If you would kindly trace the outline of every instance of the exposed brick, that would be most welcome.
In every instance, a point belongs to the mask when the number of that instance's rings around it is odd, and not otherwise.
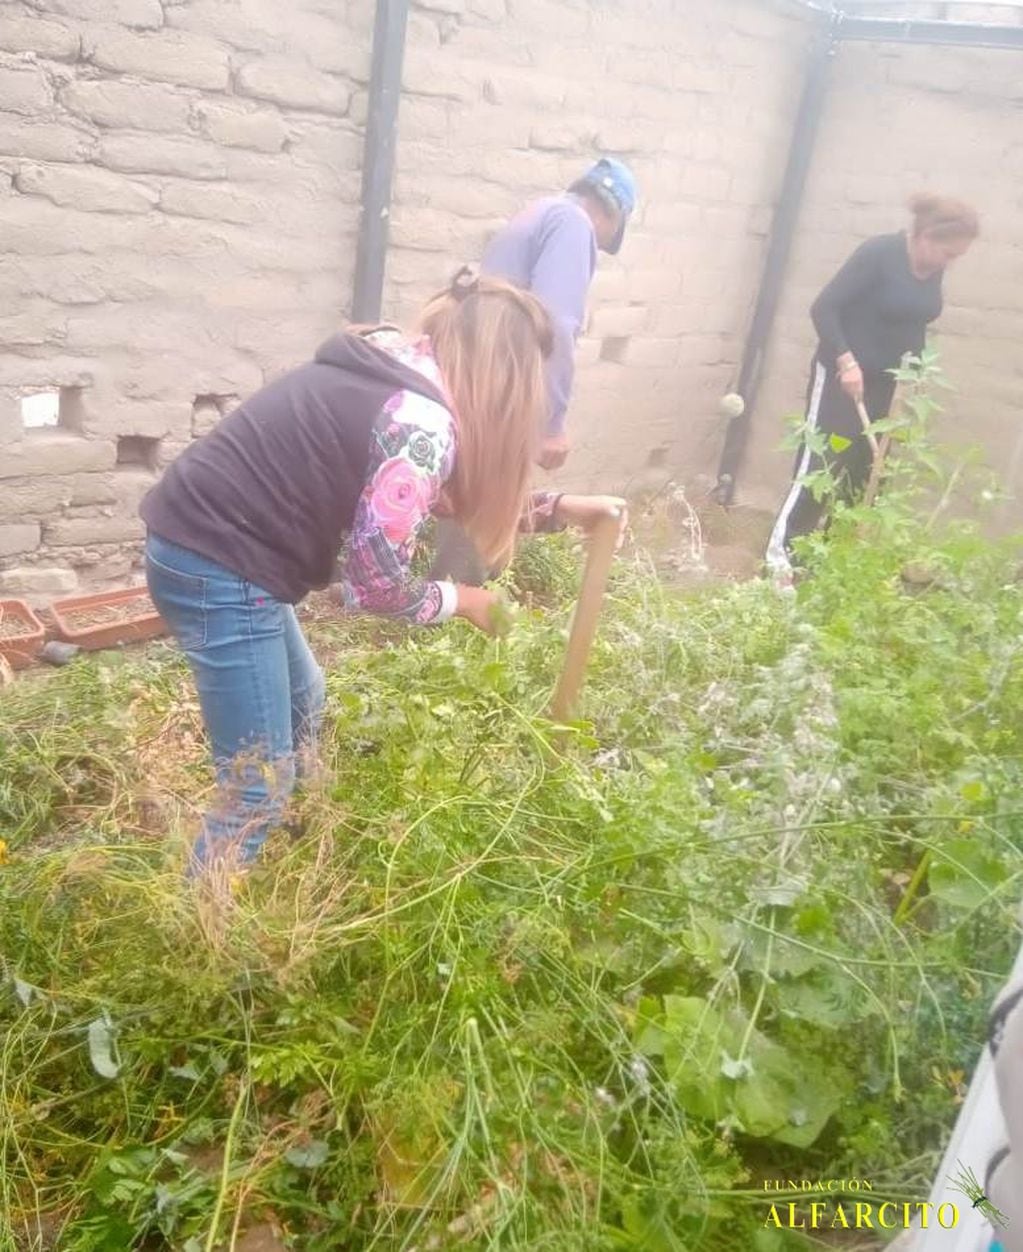
[[[450,256],[478,256],[486,237],[500,224],[500,218],[489,222],[474,223],[471,228],[448,213],[429,208],[410,206],[396,206],[392,213],[390,237],[395,246],[420,251],[441,251]]]
[[[415,143],[423,141],[437,141],[446,139],[450,131],[451,123],[449,111],[450,105],[445,101],[420,97],[410,97],[402,101],[400,116],[400,135],[403,143]]]
[[[351,94],[350,89],[340,80],[318,72],[287,58],[267,57],[243,66],[237,74],[237,89],[243,94],[273,102],[285,107],[308,110],[341,116],[347,111]]]
[[[278,46],[287,35],[287,10],[277,4],[277,14],[271,14],[266,5],[260,6],[249,2],[244,6],[226,3],[222,0],[188,0],[187,3],[168,5],[166,16],[168,26],[226,43],[234,48],[246,51],[260,51]],[[269,25],[267,19],[273,17]]]
[[[148,469],[126,467],[119,467],[113,477],[116,490],[116,499],[119,513],[130,512],[134,517],[143,498],[158,480],[158,475]]]
[[[58,59],[72,59],[77,57],[80,50],[80,38],[78,32],[67,25],[34,17],[11,16],[0,16],[0,48],[13,53],[29,52],[39,57]]]
[[[0,496],[0,521],[12,521],[55,512],[69,503],[71,494],[70,481],[65,477],[44,480],[32,479],[21,479],[5,480]]]
[[[529,142],[531,147],[542,150],[553,151],[589,153],[595,148],[595,136],[592,131],[587,131],[584,125],[570,122],[560,122],[556,119],[531,128]]]
[[[627,272],[623,266],[606,263],[598,267],[590,287],[590,300],[593,305],[603,302],[625,302],[628,297],[628,283]]]
[[[115,29],[87,30],[83,36],[83,52],[93,63],[105,69],[183,85],[223,91],[229,84],[229,52],[216,42],[187,32],[166,30],[151,34],[137,34]]]
[[[102,126],[165,132],[187,131],[189,118],[189,101],[178,91],[165,86],[110,80],[93,80],[79,79],[69,84],[60,94],[61,103],[73,113]]]
[[[519,188],[522,197],[541,192],[546,193],[559,187],[558,161],[551,153],[529,150],[506,150],[501,152],[483,151],[476,155],[473,164],[476,175],[486,181]]]
[[[131,213],[146,213],[157,203],[158,195],[148,187],[102,170],[90,167],[32,166],[24,166],[15,177],[15,188],[23,194],[42,196],[55,204],[72,206],[83,211]]]
[[[559,37],[586,37],[590,32],[590,16],[591,6],[587,4],[569,4],[561,0],[514,0],[514,19],[525,28],[541,32],[547,40],[560,42]]]
[[[120,587],[133,584],[144,585],[142,546],[140,542],[136,541],[129,544],[101,544],[83,549],[61,548],[58,553],[75,569],[88,578],[90,586],[96,588]]]
[[[0,155],[50,161],[81,161],[86,159],[95,145],[92,136],[68,126],[44,122],[18,122],[0,114]]]
[[[53,387],[90,387],[94,380],[95,363],[81,358],[50,353],[44,358],[19,358],[11,354],[0,354],[0,386],[16,388],[20,390],[43,390]]]
[[[504,187],[472,181],[452,179],[449,175],[420,175],[416,177],[400,177],[395,181],[394,200],[396,208],[408,205],[421,205],[444,211],[459,217],[474,219],[492,219],[513,212],[518,205],[515,193]]]
[[[625,352],[624,359],[630,367],[644,369],[663,369],[677,366],[679,355],[679,341],[674,338],[652,338],[641,336],[630,339]]]
[[[684,278],[679,270],[671,266],[664,266],[657,268],[630,269],[627,273],[626,295],[629,300],[643,300],[651,304],[678,296],[683,290]]]
[[[41,531],[39,522],[0,524],[0,559],[33,551],[39,547],[41,539]]]
[[[34,435],[15,444],[6,446],[0,459],[0,480],[45,475],[54,475],[112,468],[117,457],[114,442],[87,439],[55,432],[47,432]]]
[[[581,370],[596,363],[600,358],[603,341],[584,336],[577,340],[574,360],[577,368]]]
[[[168,8],[167,21],[170,26],[214,38],[244,52],[294,56],[311,64],[314,68],[353,77],[358,81],[368,81],[370,32],[358,19],[366,15],[372,23],[372,5],[368,11],[362,3],[346,14],[342,4],[325,5],[320,13],[315,10],[310,0],[303,0],[300,11],[277,0],[247,0],[243,5],[226,3],[222,0],[191,0],[186,4]]]
[[[245,148],[268,153],[275,153],[281,150],[288,135],[288,126],[278,113],[263,109],[247,109],[205,101],[195,106],[194,113],[204,134],[212,140],[225,146]]]
[[[145,526],[141,518],[133,516],[106,518],[73,518],[63,519],[47,524],[44,529],[44,538],[47,545],[61,547],[125,542],[144,538]]]
[[[306,120],[294,122],[291,127],[292,135],[289,154],[294,164],[321,169],[325,168],[349,174],[361,171],[364,137],[347,122],[332,122],[324,120],[317,121]]]
[[[619,337],[639,334],[644,328],[649,317],[648,309],[643,305],[627,306],[608,306],[596,309],[591,317],[588,333],[596,337]]]
[[[436,55],[411,46],[407,51],[403,66],[403,90],[419,95],[465,101],[476,98],[479,92],[467,68],[457,63],[446,64],[443,73],[438,73]]]
[[[209,433],[219,424],[222,415],[217,405],[210,400],[193,405],[191,431],[193,438],[199,438]]]
[[[36,566],[23,566],[0,571],[0,591],[7,595],[26,598],[31,603],[62,595],[74,593],[78,587],[78,576],[70,569]]]
[[[33,7],[51,13],[74,18],[136,28],[157,29],[163,25],[163,13],[159,0],[26,0]]]
[[[17,68],[0,65],[0,99],[4,112],[30,116],[34,116],[48,109],[52,103],[52,95],[48,81],[44,73],[35,67]]]
[[[451,260],[438,253],[413,251],[402,248],[392,248],[389,253],[387,261],[387,274],[388,280],[397,284],[411,284],[430,290],[438,289],[450,280],[452,267]]]
[[[117,499],[119,473],[83,473],[74,475],[64,481],[69,484],[70,498],[68,502],[71,506],[78,507],[89,505],[114,503]]]
[[[172,175],[200,179],[216,179],[225,177],[227,169],[223,156],[215,147],[190,139],[126,135],[108,135],[101,141],[100,154],[104,163],[113,169],[131,173],[150,173]]]
[[[85,425],[85,432],[97,439],[126,436],[140,436],[160,439],[186,424],[188,419],[188,406],[186,401],[160,398],[151,398],[131,400],[120,397],[112,400],[88,420]]]
[[[347,117],[352,124],[360,128],[365,127],[368,115],[368,91],[359,90],[354,92],[349,103]]]
[[[469,0],[468,5],[469,12],[488,21],[496,23],[503,21],[506,15],[506,0]]]
[[[412,9],[409,14],[406,35],[406,50],[413,47],[419,50],[428,49],[439,50],[441,46],[440,27],[438,22],[433,14]]]
[[[160,196],[160,207],[164,212],[189,217],[220,220],[238,223],[251,223],[273,219],[268,210],[267,201],[229,187],[210,187],[187,182],[165,186]]]
[[[7,349],[45,346],[50,347],[63,341],[66,335],[66,323],[63,310],[54,310],[41,300],[30,304],[26,302],[19,305],[17,313],[0,314],[0,340]]]

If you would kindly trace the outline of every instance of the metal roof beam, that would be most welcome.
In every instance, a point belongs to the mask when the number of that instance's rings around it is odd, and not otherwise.
[[[838,23],[837,36],[840,41],[850,40],[880,42],[937,44],[1023,50],[1023,25],[1015,26],[928,19],[876,18],[843,14]]]

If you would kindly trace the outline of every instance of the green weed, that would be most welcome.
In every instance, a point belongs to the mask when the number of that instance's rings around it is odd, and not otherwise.
[[[583,711],[566,742],[544,717],[561,656],[580,556],[569,540],[534,548],[504,577],[531,601],[505,639],[488,641],[457,624],[431,633],[315,619],[310,636],[330,662],[326,782],[297,801],[305,838],[273,837],[263,863],[234,894],[198,894],[181,879],[185,840],[209,781],[196,708],[182,663],[170,648],[79,661],[44,684],[17,684],[0,704],[0,834],[10,850],[0,870],[0,1249],[233,1249],[249,1221],[272,1220],[287,1245],[313,1252],[466,1248],[566,1252],[808,1248],[803,1237],[765,1229],[764,1178],[866,1177],[892,1198],[923,1199],[982,1041],[986,1012],[1019,943],[1023,603],[1012,544],[991,544],[966,525],[922,524],[907,447],[876,510],[840,510],[827,538],[807,541],[810,576],[788,597],[757,581],[686,596],[657,582],[641,554],[618,563],[593,657]],[[913,562],[938,574],[922,587],[903,576]]]

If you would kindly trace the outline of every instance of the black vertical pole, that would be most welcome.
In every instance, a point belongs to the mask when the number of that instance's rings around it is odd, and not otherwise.
[[[816,34],[811,51],[770,236],[762,277],[744,350],[736,389],[745,402],[744,413],[731,420],[726,432],[714,496],[720,504],[728,505],[733,499],[736,479],[748,439],[751,420],[761,379],[765,349],[776,313],[813,150],[830,78],[830,72],[837,45],[837,30],[840,19],[836,18]]]
[[[376,322],[380,318],[388,238],[392,183],[397,141],[397,127],[409,0],[376,0],[371,72],[364,149],[361,207],[351,314],[354,322]]]

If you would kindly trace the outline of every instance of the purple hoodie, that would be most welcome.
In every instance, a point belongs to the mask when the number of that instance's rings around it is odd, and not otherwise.
[[[526,207],[491,239],[483,255],[480,272],[502,278],[537,295],[551,316],[554,328],[554,348],[547,364],[547,388],[550,407],[548,433],[552,435],[563,433],[574,373],[574,344],[584,322],[586,299],[597,261],[597,247],[592,221],[578,199],[568,193],[539,200]]]

